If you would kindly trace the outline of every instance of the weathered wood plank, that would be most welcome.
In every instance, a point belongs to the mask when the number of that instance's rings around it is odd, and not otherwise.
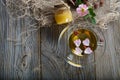
[[[11,41],[13,42],[8,41],[8,39],[12,39],[14,40],[18,39],[21,32],[26,31],[28,30],[29,26],[25,25],[28,23],[24,21],[26,20],[24,19],[12,19],[14,20],[9,19],[9,17],[4,6],[0,3],[1,4],[0,11],[0,29],[0,45],[1,55],[0,53],[1,60],[1,64],[0,62],[1,68],[0,66],[1,74],[1,79],[19,79],[23,80],[34,79],[40,79],[41,77],[41,72],[39,71],[34,71],[34,68],[40,64],[40,46],[40,29],[36,34],[35,32],[31,33],[29,39],[25,44],[26,45],[15,45],[16,43],[16,41]],[[26,39],[27,34],[25,34],[19,39],[21,44],[23,42],[24,42],[25,37]]]
[[[110,25],[109,26],[108,30],[104,33],[106,37],[107,45],[106,51],[104,55],[100,61],[96,66],[96,70],[97,78],[98,80],[105,79],[110,79],[117,80],[120,78],[119,69],[119,65],[120,67],[119,62],[118,56],[119,58],[118,54],[119,56],[119,52],[116,51],[119,51],[119,46],[118,48],[119,43],[119,41],[117,43],[116,41],[117,38],[120,38],[115,36],[119,35],[119,32],[116,31],[120,30],[116,28],[120,26],[116,26],[112,24],[115,24],[113,23]],[[113,34],[117,32],[117,35]],[[115,45],[115,44],[116,42],[117,44]],[[116,46],[117,46],[117,48],[115,47]],[[117,24],[119,24],[118,22]]]
[[[115,21],[108,24],[108,30],[105,30],[103,31],[106,39],[106,45],[107,43],[106,48],[106,50],[103,57],[101,57],[101,61],[100,59],[99,63],[96,64],[96,79],[99,80],[106,79],[115,80],[119,80],[120,78],[120,73],[119,69],[120,65],[119,61],[118,57],[119,59],[119,45],[120,45],[119,41],[120,35],[119,37],[120,33],[119,31],[120,31],[119,27],[120,29],[120,24],[119,20],[117,21]],[[106,1],[106,5],[108,5],[107,9],[108,7],[109,9],[110,3],[110,1]]]

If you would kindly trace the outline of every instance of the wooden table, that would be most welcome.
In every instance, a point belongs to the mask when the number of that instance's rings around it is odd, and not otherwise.
[[[115,22],[111,22],[108,27],[108,30],[105,30],[104,33],[106,39],[106,43],[107,45],[105,53],[101,60],[95,65],[91,65],[85,68],[78,68],[71,66],[58,56],[59,50],[58,52],[58,47],[57,42],[60,32],[62,31],[64,27],[49,27],[41,28],[37,31],[30,32],[30,36],[25,45],[15,45],[17,41],[10,41],[7,39],[17,39],[21,32],[28,30],[28,27],[26,26],[25,19],[18,19],[12,20],[14,21],[9,20],[9,15],[7,14],[5,6],[2,5],[0,0],[0,80],[49,80],[101,80],[105,79],[114,80],[119,80],[120,78],[120,24],[120,20]],[[29,35],[26,33],[21,37],[20,38],[20,42],[24,42],[23,40]]]

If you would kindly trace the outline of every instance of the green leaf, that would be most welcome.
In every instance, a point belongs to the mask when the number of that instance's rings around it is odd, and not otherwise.
[[[82,3],[82,0],[76,0],[76,4],[77,6]]]
[[[90,7],[88,8],[89,14],[93,17],[97,16],[96,15],[92,7]]]
[[[86,14],[88,15],[84,16],[85,19],[88,19],[90,16],[90,14]]]
[[[94,17],[91,17],[91,22],[94,24],[96,24],[96,21]]]
[[[93,9],[93,7],[92,6],[88,6],[88,9]]]
[[[88,19],[92,24],[96,24],[96,21],[94,17],[93,17],[89,14],[85,16],[84,15],[84,19]]]

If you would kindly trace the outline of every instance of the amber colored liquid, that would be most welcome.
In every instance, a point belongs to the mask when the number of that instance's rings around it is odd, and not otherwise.
[[[80,29],[76,31],[71,34],[69,38],[69,46],[73,53],[73,51],[74,51],[76,46],[75,46],[74,42],[76,39],[80,39],[82,41],[86,39],[87,37],[90,41],[90,45],[89,46],[92,50],[93,52],[97,47],[97,39],[95,34],[89,30],[87,29]],[[85,49],[85,47],[81,42],[80,48],[83,50]],[[83,52],[82,55],[84,54]]]
[[[73,20],[71,11],[67,9],[63,10],[62,9],[57,11],[56,11],[55,15],[55,19],[57,23],[58,24],[62,24],[71,22]]]

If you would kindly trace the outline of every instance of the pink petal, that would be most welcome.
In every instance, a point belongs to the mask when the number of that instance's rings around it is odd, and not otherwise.
[[[84,4],[80,4],[79,7],[79,8],[83,8],[84,6]]]
[[[84,12],[84,15],[87,15],[88,14],[88,10]]]
[[[80,46],[81,42],[81,41],[82,40],[78,39],[74,41],[74,43],[78,48]]]
[[[89,46],[90,45],[90,41],[87,37],[82,43],[84,44],[82,45]]]
[[[94,51],[90,50],[92,49],[88,47],[88,48],[85,49],[84,53],[86,54],[90,54]]]
[[[80,4],[78,8],[82,8],[86,10],[88,9],[88,6],[84,4],[81,4],[81,6]]]
[[[88,12],[84,12],[80,11],[76,13],[80,14],[78,15],[82,17],[88,14]]]
[[[79,13],[81,12],[81,8],[77,8],[76,10],[78,14]]]
[[[79,5],[79,6],[76,10],[79,15],[83,17],[84,16],[88,14],[88,9],[87,5],[83,4]],[[84,11],[81,10],[85,9],[84,10]]]
[[[81,54],[83,51],[78,47],[76,47],[74,53],[77,55],[81,55]]]
[[[86,15],[85,11],[84,13],[80,13],[80,16],[85,16]]]
[[[87,5],[83,5],[83,7],[86,11],[88,8],[88,6]]]
[[[84,16],[88,14],[88,11],[84,11],[84,13],[83,11],[81,16]]]

